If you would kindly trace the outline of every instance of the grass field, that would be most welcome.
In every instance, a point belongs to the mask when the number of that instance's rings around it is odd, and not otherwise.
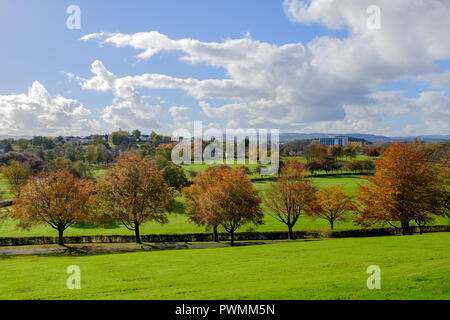
[[[0,174],[0,200],[8,199],[13,197],[12,193],[10,192],[10,188],[8,183],[7,181],[1,173]]]
[[[183,210],[178,210],[182,213],[173,214],[169,215],[169,223],[165,225],[161,225],[156,223],[147,223],[142,226],[141,234],[164,234],[205,232],[204,228],[198,227],[188,221],[188,215],[182,214]],[[19,236],[39,236],[46,235],[55,236],[55,230],[46,225],[40,225],[28,231],[17,230],[15,221],[9,219],[0,222],[0,237]],[[116,227],[107,229],[101,228],[91,228],[82,226],[69,228],[64,234],[68,236],[89,235],[131,235],[134,233],[120,225]],[[327,187],[337,184],[345,184],[348,192],[354,193],[357,189],[357,184],[366,182],[358,176],[345,177],[321,178],[315,178],[314,180],[318,187]],[[267,214],[266,210],[265,225],[259,226],[250,225],[242,227],[240,231],[286,231],[286,226]],[[295,230],[303,230],[307,229],[314,230],[322,230],[330,227],[326,221],[319,220],[313,221],[310,218],[304,217],[297,223]],[[263,198],[270,186],[269,182],[254,182],[255,187],[259,189]],[[336,227],[337,230],[360,228],[351,222],[337,222]]]
[[[450,258],[448,250],[450,243],[450,233],[425,234],[425,235],[364,238],[331,239],[259,246],[211,249],[130,253],[106,255],[82,256],[29,256],[0,258],[0,299],[274,299],[278,300],[287,299],[450,299]],[[67,290],[66,285],[66,267],[77,264],[81,270],[81,290]],[[369,276],[366,272],[369,265],[378,265],[381,270],[381,290],[367,290],[366,281]]]
[[[142,226],[141,230],[141,234],[166,234],[189,233],[206,232],[205,228],[199,227],[188,221],[189,216],[183,213],[183,208],[180,208],[176,214],[169,214],[169,223],[165,225],[161,225],[156,223],[147,223]],[[56,231],[47,225],[41,225],[26,231],[18,230],[14,221],[9,218],[0,222],[0,237],[12,237],[19,236],[23,237],[36,236],[57,236]],[[358,184],[367,182],[359,176],[338,176],[336,177],[322,177],[313,179],[314,183],[319,187],[329,187],[333,185],[340,184],[345,185],[345,190],[351,194],[355,194],[357,190]],[[95,228],[83,226],[71,227],[64,234],[68,236],[91,235],[131,235],[135,234],[121,225],[111,228]],[[286,231],[285,225],[279,222],[269,215],[267,209],[263,207],[265,214],[265,224],[260,226],[246,225],[238,231]],[[307,217],[301,217],[293,230],[329,230],[329,222],[319,219],[314,221]],[[335,230],[348,230],[359,229],[360,227],[350,222],[335,222]],[[263,198],[270,186],[270,181],[254,182],[254,184],[260,191]],[[448,219],[440,218],[434,223],[439,224],[448,224]]]

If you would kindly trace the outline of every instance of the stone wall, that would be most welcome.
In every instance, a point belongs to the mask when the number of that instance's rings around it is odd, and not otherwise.
[[[12,206],[13,202],[13,199],[9,199],[9,200],[0,201],[0,208],[8,207]]]
[[[402,231],[391,228],[384,228],[380,229],[352,230],[328,232],[320,232],[298,231],[294,232],[296,239],[304,239],[328,237],[333,238],[358,237],[384,236],[400,234]],[[209,242],[213,241],[213,237],[211,233],[198,233],[196,234],[173,234],[145,235],[141,236],[142,241],[151,243],[172,242]],[[71,236],[65,237],[65,243],[70,244],[97,243],[134,243],[135,237],[131,235],[117,235],[115,236]],[[0,239],[0,246],[42,245],[45,244],[56,244],[58,240],[57,237],[4,237]],[[287,240],[288,236],[287,232],[244,232],[235,234],[235,241],[252,241]],[[441,226],[431,226],[423,228],[425,232],[446,232],[450,231],[450,225],[443,225]],[[229,241],[229,234],[222,233],[218,236],[221,241]],[[418,232],[418,227],[411,227],[412,232]]]

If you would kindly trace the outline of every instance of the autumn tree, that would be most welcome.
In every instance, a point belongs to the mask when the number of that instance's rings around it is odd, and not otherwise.
[[[1,171],[11,187],[12,191],[16,196],[20,196],[21,190],[27,183],[32,173],[30,168],[26,164],[22,164],[15,160],[10,160],[7,165],[2,165]]]
[[[380,153],[377,148],[368,148],[367,150],[366,148],[365,154],[366,156],[375,157],[379,157],[380,155]]]
[[[184,189],[183,193],[186,199],[186,210],[192,214],[190,219],[199,225],[203,225],[210,226],[214,228],[221,226],[230,234],[231,246],[234,245],[235,232],[240,227],[248,223],[252,223],[258,225],[263,223],[263,215],[260,205],[262,201],[244,170],[234,170],[227,166],[221,166],[210,168],[204,173],[197,176],[194,180],[194,185]]]
[[[302,214],[317,209],[318,205],[316,196],[317,188],[312,184],[311,180],[306,178],[306,172],[304,164],[291,160],[286,165],[282,171],[282,177],[276,182],[271,184],[266,197],[265,203],[269,210],[269,214],[277,220],[285,224],[288,228],[288,233],[289,239],[294,239],[293,228]]]
[[[26,152],[9,152],[0,155],[0,164],[2,165],[6,164],[6,166],[9,162],[14,160],[25,166],[30,167],[33,172],[37,172],[41,170],[44,166],[44,161],[39,157],[32,153]]]
[[[416,143],[393,143],[375,163],[376,171],[374,176],[368,178],[369,185],[359,185],[359,191],[358,198],[361,206],[355,217],[356,222],[365,226],[380,222],[387,223],[397,228],[396,223],[400,223],[403,234],[409,234],[409,225],[411,221],[418,221],[420,226],[431,219],[433,215],[444,215],[446,211],[445,203],[448,198],[448,180],[436,164],[427,161],[427,154],[419,149]]]
[[[344,151],[341,145],[333,145],[335,146],[330,146],[328,149],[328,154],[335,160],[333,161],[337,161],[337,159],[342,157],[344,152]]]
[[[83,179],[78,179],[65,170],[62,169],[57,171],[39,175],[39,176],[29,181],[27,185],[23,188],[19,198],[14,201],[13,206],[13,218],[19,220],[19,228],[26,229],[45,222],[58,232],[58,243],[64,246],[63,232],[69,227],[75,223],[81,222],[87,219],[90,207],[89,202],[93,189],[93,185],[89,180]]]
[[[327,148],[322,144],[317,141],[313,141],[306,147],[305,152],[305,157],[308,163],[311,162],[316,161],[320,162],[327,154]]]
[[[172,203],[173,199],[173,189],[167,185],[161,172],[150,159],[141,159],[137,153],[130,153],[118,159],[113,167],[108,170],[105,176],[98,181],[97,188],[97,195],[96,199],[100,209],[97,215],[98,219],[103,220],[103,216],[105,215],[121,222],[127,229],[135,232],[137,243],[141,244],[140,231],[140,227],[144,222],[151,221],[155,221],[163,224],[168,222],[166,215],[167,209]]]
[[[185,206],[187,213],[191,214],[190,220],[200,226],[205,226],[212,229],[215,242],[219,242],[218,229],[220,223],[214,213],[206,210],[206,206],[204,206],[205,197],[205,193],[209,186],[213,185],[215,173],[224,167],[220,166],[218,167],[210,167],[205,172],[193,175],[193,184],[190,186],[182,190],[183,196],[186,200]]]
[[[348,214],[355,210],[356,206],[353,201],[353,197],[344,191],[344,185],[338,185],[328,188],[324,188],[320,190],[317,194],[318,201],[319,207],[315,210],[307,212],[311,217],[324,219],[330,223],[331,230],[335,229],[334,228],[334,223],[337,221],[344,221],[348,220]]]

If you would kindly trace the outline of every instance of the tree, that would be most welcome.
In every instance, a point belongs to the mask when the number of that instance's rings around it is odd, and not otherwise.
[[[343,191],[344,185],[338,185],[328,188],[324,188],[320,190],[317,195],[319,207],[318,210],[309,211],[307,214],[315,218],[320,218],[326,220],[330,223],[331,230],[335,229],[334,228],[334,222],[338,221],[345,221],[349,218],[345,215],[355,210],[356,206],[353,201],[353,197]]]
[[[374,176],[368,178],[369,184],[365,186],[359,184],[359,191],[358,198],[361,206],[355,217],[356,222],[362,225],[370,225],[377,222],[387,223],[397,228],[393,223],[400,222],[403,235],[410,233],[409,225],[412,220],[420,221],[420,226],[434,215],[446,215],[446,202],[448,198],[448,176],[443,174],[437,165],[427,161],[427,154],[419,149],[416,143],[393,143],[375,163],[376,171]]]
[[[190,186],[182,190],[183,196],[186,200],[185,204],[186,212],[192,215],[190,220],[200,226],[205,226],[213,229],[214,242],[219,242],[218,229],[220,222],[214,212],[208,211],[206,206],[204,205],[205,199],[205,193],[210,185],[214,184],[214,178],[218,170],[222,170],[224,166],[219,166],[217,167],[211,167],[202,173],[192,175],[193,179],[193,184]]]
[[[322,144],[316,141],[312,141],[306,148],[305,153],[305,157],[308,163],[314,161],[316,161],[321,162],[324,157],[326,157],[327,153],[327,148]]]
[[[326,173],[327,175],[330,171],[334,171],[336,162],[334,158],[330,155],[326,154],[328,155],[323,156],[321,162],[320,160],[321,167],[322,165],[322,171],[323,169]]]
[[[365,152],[366,156],[375,157],[379,157],[380,155],[380,151],[379,153],[378,149],[374,148],[367,148]]]
[[[95,146],[100,145],[104,145],[105,143],[105,142],[102,136],[100,135],[93,135],[91,139],[91,145]]]
[[[253,172],[249,169],[249,167],[242,165],[237,168],[239,170],[243,170],[245,173],[245,174],[249,175]]]
[[[13,192],[16,196],[20,196],[22,188],[26,185],[31,175],[31,169],[26,165],[24,165],[15,160],[11,160],[7,165],[3,165],[1,169],[2,174],[4,175],[10,185]]]
[[[188,184],[189,186],[189,181],[183,168],[182,167],[171,162],[168,165],[163,168],[163,176],[168,185],[176,190],[180,191],[184,186],[185,188]]]
[[[131,140],[130,133],[126,131],[119,131],[117,132],[112,132],[110,136],[110,141],[116,146],[121,146],[128,147],[135,144],[136,141],[134,137]]]
[[[9,152],[0,155],[0,164],[7,164],[12,160],[14,160],[24,165],[29,167],[34,171],[36,172],[41,170],[44,166],[44,162],[41,158],[37,156],[32,153],[26,152]]]
[[[73,175],[77,178],[91,178],[91,173],[88,165],[81,161],[77,161],[73,162],[68,159],[59,157],[47,163],[46,168],[47,171],[57,171],[61,169],[64,169]]]
[[[132,131],[132,136],[133,136],[137,139],[139,139],[141,135],[141,131],[137,129],[136,129]]]
[[[4,150],[5,153],[13,151],[13,147],[12,147],[11,143],[8,142],[5,147]]]
[[[89,180],[83,179],[77,179],[65,170],[58,170],[58,171],[40,175],[36,178],[31,180],[23,189],[19,198],[14,201],[13,208],[14,209],[13,218],[19,220],[18,226],[23,229],[28,229],[33,226],[43,223],[46,223],[58,231],[58,244],[64,245],[64,241],[63,234],[66,229],[75,223],[81,222],[86,220],[90,209],[89,200],[92,194],[93,186]]]
[[[137,243],[141,244],[140,231],[140,227],[144,222],[151,221],[155,221],[163,224],[168,222],[166,215],[166,209],[173,203],[173,189],[167,185],[162,174],[150,159],[141,159],[136,153],[130,153],[119,158],[113,167],[108,170],[105,176],[98,181],[97,188],[97,195],[96,200],[99,206],[100,210],[98,218],[102,220],[102,215],[110,216],[115,220],[120,221],[127,229],[135,232]]]
[[[29,141],[25,139],[19,139],[16,144],[16,145],[19,150],[19,151],[23,151],[27,149],[30,145]]]
[[[293,229],[302,213],[315,210],[318,206],[316,194],[317,189],[306,176],[306,172],[303,164],[291,162],[287,164],[282,173],[282,177],[275,183],[271,183],[265,202],[270,211],[270,215],[287,226],[289,239],[294,239]]]
[[[306,169],[311,172],[311,174],[315,175],[315,172],[323,170],[322,169],[322,165],[321,163],[316,161],[313,161],[306,164]]]
[[[348,158],[353,159],[356,157],[358,147],[354,146],[348,146],[343,149],[343,154],[345,154],[345,156],[348,160]]]
[[[330,146],[328,149],[328,154],[336,161],[343,156],[344,152],[344,151],[341,145],[333,145],[335,146]]]
[[[199,225],[204,225],[216,228],[220,225],[230,234],[231,246],[234,246],[234,239],[235,231],[240,227],[248,223],[252,223],[257,225],[263,223],[263,215],[260,205],[262,201],[250,180],[243,170],[234,170],[227,166],[211,167],[204,173],[197,176],[194,180],[194,185],[184,189],[183,193],[186,199],[186,211],[192,214],[190,219]]]
[[[32,139],[32,145],[42,147],[44,150],[51,149],[55,147],[55,145],[52,139],[50,138],[45,137],[41,136],[37,136]]]
[[[89,164],[94,163],[98,163],[99,161],[99,155],[97,146],[88,145],[86,149],[86,159],[88,163]]]
[[[139,153],[141,157],[142,158],[147,157],[151,158],[155,156],[156,150],[155,146],[154,145],[147,142],[142,144],[139,147]]]

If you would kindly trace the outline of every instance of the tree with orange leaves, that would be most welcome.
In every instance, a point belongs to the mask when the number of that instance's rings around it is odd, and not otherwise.
[[[212,228],[213,232],[214,241],[219,242],[218,228],[220,224],[220,222],[215,214],[206,210],[206,206],[204,204],[205,199],[205,194],[208,188],[214,184],[214,179],[216,176],[216,171],[223,170],[225,166],[219,166],[217,167],[210,167],[205,172],[198,174],[194,177],[192,185],[183,189],[182,192],[183,196],[186,200],[185,204],[186,212],[192,215],[189,219],[200,226],[205,226],[208,228]]]
[[[194,180],[194,184],[183,190],[183,194],[186,199],[186,210],[192,214],[191,218],[196,224],[209,226],[215,228],[221,226],[230,234],[231,246],[234,246],[234,236],[237,229],[243,225],[250,223],[257,225],[263,223],[263,215],[260,205],[262,201],[244,170],[234,170],[227,166],[211,167],[204,173],[197,176]]]
[[[337,221],[344,221],[348,220],[348,214],[353,211],[357,209],[356,205],[353,201],[353,197],[351,196],[343,190],[344,186],[342,185],[337,185],[329,188],[324,188],[320,190],[317,194],[319,204],[319,208],[315,210],[307,212],[307,214],[314,218],[320,218],[325,220],[329,222],[331,230],[335,229],[334,228],[334,223]]]
[[[43,223],[46,223],[58,231],[58,244],[64,245],[63,233],[69,227],[75,223],[87,220],[90,209],[89,201],[93,191],[93,185],[91,181],[84,179],[78,179],[65,170],[61,169],[44,175],[42,174],[31,180],[22,188],[19,198],[14,201],[13,206],[14,211],[13,218],[19,220],[18,226],[23,229],[28,229],[33,226]]]
[[[98,221],[103,221],[105,216],[121,222],[127,229],[135,232],[136,238],[136,243],[142,243],[140,235],[140,227],[144,222],[151,221],[155,221],[163,224],[169,222],[165,214],[173,202],[173,189],[167,185],[161,172],[152,161],[146,158],[142,159],[135,153],[130,153],[119,158],[113,167],[108,170],[105,176],[98,181],[97,186],[97,195],[95,199],[98,204],[99,210],[97,217]]]
[[[367,178],[369,185],[359,185],[359,191],[358,198],[361,206],[356,213],[355,220],[359,224],[367,226],[378,222],[387,223],[397,228],[396,223],[400,223],[403,235],[410,233],[409,225],[412,220],[418,223],[421,229],[424,223],[428,222],[434,215],[444,215],[446,210],[445,202],[448,196],[447,186],[448,180],[436,164],[427,161],[427,154],[419,149],[416,142],[410,143],[394,143],[385,151],[380,159],[376,161],[376,171],[374,177]]]
[[[294,239],[293,229],[302,213],[319,209],[316,194],[318,189],[312,184],[311,180],[306,178],[306,174],[305,165],[293,159],[291,159],[282,170],[282,177],[276,182],[271,184],[266,199],[265,204],[270,210],[270,215],[287,226],[289,239]]]

